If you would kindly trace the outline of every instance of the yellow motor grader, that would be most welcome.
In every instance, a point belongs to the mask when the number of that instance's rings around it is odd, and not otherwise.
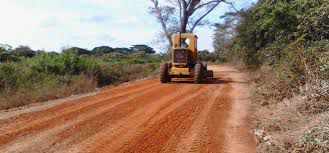
[[[160,79],[161,83],[165,83],[170,82],[172,78],[193,78],[195,83],[200,83],[208,77],[213,77],[213,71],[207,69],[207,64],[199,61],[198,60],[197,40],[198,38],[196,35],[187,33],[181,33],[177,34],[174,34],[172,39],[173,45],[171,52],[171,58],[170,62],[162,63],[160,66]]]

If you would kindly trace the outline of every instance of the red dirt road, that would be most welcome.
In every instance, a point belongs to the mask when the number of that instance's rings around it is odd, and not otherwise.
[[[178,82],[166,84],[160,84],[158,80],[146,80],[110,89],[105,89],[98,93],[74,99],[70,99],[54,104],[46,103],[21,109],[0,113],[0,152],[84,152],[120,152],[151,153],[163,152],[164,153],[177,152],[181,153],[188,152],[204,153],[208,152],[217,153],[250,153],[255,152],[255,143],[249,127],[249,109],[250,105],[248,84],[247,82],[248,76],[229,66],[210,66],[215,72],[215,78],[204,84],[194,84],[190,82]]]

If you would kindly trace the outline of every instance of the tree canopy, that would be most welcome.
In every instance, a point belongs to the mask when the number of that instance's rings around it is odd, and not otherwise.
[[[35,51],[33,51],[30,47],[26,46],[20,46],[16,48],[11,51],[11,53],[17,56],[25,57],[29,57],[30,58],[34,56],[35,56]]]
[[[150,14],[154,15],[159,23],[161,24],[162,30],[161,34],[168,42],[170,46],[172,46],[171,35],[178,32],[187,33],[192,33],[196,27],[205,25],[209,23],[209,21],[205,20],[205,17],[216,8],[219,4],[224,3],[228,4],[233,6],[231,1],[227,0],[172,0],[162,1],[162,4],[160,4],[159,0],[150,0],[154,5],[150,9]]]
[[[260,0],[256,5],[247,10],[241,10],[237,12],[228,13],[224,16],[225,22],[217,25],[214,45],[217,51],[221,51],[225,50],[225,45],[234,48],[226,50],[235,53],[229,53],[237,56],[244,57],[247,62],[251,64],[268,61],[277,61],[288,54],[281,49],[288,44],[298,41],[302,41],[306,46],[310,46],[316,42],[324,41],[329,39],[329,1],[327,0],[310,1],[302,0]]]
[[[114,49],[112,47],[106,46],[99,46],[101,47],[96,47],[91,51],[95,54],[105,54],[109,53],[114,52]]]
[[[142,45],[134,45],[131,47],[129,48],[134,52],[138,52],[151,53],[149,54],[155,53],[154,49],[146,45],[140,44]]]

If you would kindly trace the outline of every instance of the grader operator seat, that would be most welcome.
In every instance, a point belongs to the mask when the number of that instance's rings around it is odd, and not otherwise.
[[[198,37],[193,34],[183,33],[185,34],[175,34],[172,39],[173,45],[171,52],[171,61],[166,63],[162,63],[160,67],[160,81],[163,83],[170,82],[172,78],[194,78],[195,83],[199,83],[208,77],[213,77],[213,72],[207,70],[207,66],[204,62],[199,62],[198,59],[197,41]]]

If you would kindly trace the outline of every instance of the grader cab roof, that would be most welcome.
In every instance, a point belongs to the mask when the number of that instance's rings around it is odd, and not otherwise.
[[[186,48],[192,50],[192,51],[197,50],[197,39],[198,39],[197,35],[193,34],[185,33],[181,34],[174,34],[173,37],[173,46],[174,50],[176,48]]]

